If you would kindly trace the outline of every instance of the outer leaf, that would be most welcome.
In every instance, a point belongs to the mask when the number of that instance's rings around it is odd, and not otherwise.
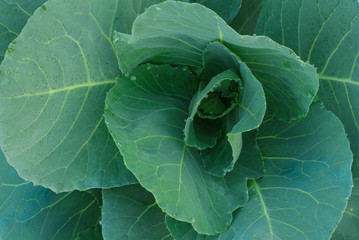
[[[240,239],[252,240],[273,239],[313,239],[320,240],[329,239],[346,206],[346,200],[349,196],[352,183],[350,169],[352,158],[350,147],[343,128],[339,120],[331,113],[323,109],[319,104],[315,104],[306,118],[290,124],[268,119],[260,128],[259,144],[261,148],[267,171],[263,178],[251,181],[249,201],[245,206],[234,213],[234,219],[230,229],[215,237],[197,236],[189,224],[176,222],[172,219],[166,220],[171,233],[176,240],[209,239],[233,240]]]
[[[24,182],[17,174],[15,170],[7,163],[4,155],[0,152],[0,239],[9,240],[27,240],[32,239],[43,240],[56,239],[60,240],[69,239],[74,239],[78,232],[98,226],[101,215],[99,207],[96,200],[89,194],[85,192],[74,192],[70,193],[56,194],[49,190],[41,187],[34,187],[32,183]]]
[[[119,73],[111,37],[115,16],[120,8],[117,0],[99,1],[74,0],[70,1],[54,0],[45,4],[43,8],[38,9],[17,39],[12,52],[7,55],[0,68],[0,80],[1,144],[9,163],[17,169],[21,177],[59,192],[77,189],[118,186],[136,181],[132,175],[124,166],[120,155],[107,130],[103,117],[104,100],[107,92],[114,83],[114,79]]]
[[[199,3],[213,10],[214,11],[223,19],[228,23],[230,23],[237,14],[241,7],[242,1],[243,0],[222,0],[220,1],[216,0],[190,0],[191,3]]]
[[[133,26],[132,36],[118,35],[116,46],[119,52],[120,68],[125,73],[129,73],[140,63],[146,62],[162,64],[166,63],[191,66],[202,69],[202,55],[209,42],[219,40],[237,55],[250,69],[254,75],[263,85],[271,112],[280,118],[287,119],[293,119],[306,114],[318,87],[317,76],[313,67],[298,60],[296,55],[289,49],[281,46],[265,37],[240,36],[212,11],[198,4],[190,4],[172,1],[150,7],[147,11],[136,19]]]
[[[17,37],[29,18],[37,8],[41,6],[46,0],[17,0],[9,1],[1,0],[0,3],[0,64],[2,61],[9,44]],[[12,49],[8,50],[11,51]]]
[[[116,14],[116,18],[115,20],[116,26],[116,30],[121,32],[124,33],[130,34],[133,23],[135,19],[138,15],[143,13],[147,8],[155,4],[157,4],[166,1],[164,0],[118,0],[120,6],[118,14]],[[190,0],[177,0],[175,1],[187,2]]]
[[[103,239],[101,231],[101,227],[100,226],[96,227],[98,228],[88,229],[79,233],[78,234],[77,238],[74,240],[101,240]]]
[[[263,0],[243,0],[242,3],[240,10],[237,15],[233,20],[230,25],[233,29],[237,31],[238,33],[246,35],[251,35],[255,33],[255,31],[259,16],[261,11]]]
[[[127,166],[135,175],[146,189],[153,193],[159,206],[171,216],[184,221],[192,223],[195,229],[201,233],[212,234],[224,231],[229,225],[232,219],[231,212],[240,206],[243,206],[247,199],[247,190],[245,178],[238,175],[238,171],[234,170],[224,178],[214,177],[205,173],[202,164],[198,151],[187,146],[183,139],[183,131],[188,112],[189,103],[198,85],[186,68],[172,68],[167,65],[159,66],[143,65],[136,69],[131,77],[132,81],[126,78],[120,78],[118,82],[110,92],[106,100],[105,118],[108,122],[108,126],[122,153]]]
[[[159,240],[170,239],[170,235],[165,224],[165,213],[157,206],[156,201],[150,192],[147,191],[138,184],[133,184],[119,188],[115,188],[107,190],[103,190],[104,198],[104,203],[102,211],[102,226],[104,239],[115,240],[136,240],[140,239],[155,240]]]
[[[257,30],[257,34],[265,34],[291,48],[304,59],[314,64],[318,68],[320,84],[319,96],[329,110],[336,114],[343,123],[349,138],[356,162],[353,167],[354,182],[359,176],[358,160],[359,154],[359,71],[359,7],[356,0],[336,0],[332,1],[316,0],[299,0],[291,1],[267,0],[264,4]],[[342,239],[341,236],[345,236],[349,239],[357,239],[359,235],[357,229],[359,229],[359,215],[359,202],[355,193],[359,191],[355,186],[353,197],[349,200],[348,207],[342,223],[338,228],[338,239]]]

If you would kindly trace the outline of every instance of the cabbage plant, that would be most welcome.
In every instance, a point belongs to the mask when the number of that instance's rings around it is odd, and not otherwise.
[[[0,1],[0,143],[2,151],[0,158],[0,239],[9,240],[56,239],[215,240],[359,239],[359,203],[357,186],[359,143],[359,16],[359,3],[354,0],[230,0],[194,0],[172,1],[150,0],[31,0],[15,1]]]

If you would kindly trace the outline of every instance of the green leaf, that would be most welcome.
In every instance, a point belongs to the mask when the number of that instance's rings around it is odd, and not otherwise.
[[[349,199],[347,207],[340,222],[335,231],[331,239],[334,240],[357,240],[359,233],[359,220],[358,222],[359,216],[359,176],[358,171],[359,167],[358,163],[358,159],[354,159],[353,166],[352,165],[353,179],[354,187],[353,187],[351,195]]]
[[[202,150],[200,153],[205,171],[210,174],[221,177],[232,170],[240,154],[242,147],[242,134],[240,133],[238,134],[231,134],[228,138],[225,134],[219,139],[215,147]]]
[[[145,13],[136,18],[131,36],[116,35],[117,40],[115,44],[118,50],[120,68],[125,74],[129,74],[135,67],[143,62],[161,64],[187,65],[197,68],[202,68],[202,55],[209,42],[217,40],[221,42],[237,55],[247,65],[254,75],[263,85],[270,111],[280,119],[295,119],[306,114],[318,88],[318,82],[316,72],[312,66],[301,61],[297,57],[291,50],[276,43],[265,37],[240,36],[212,11],[198,4],[190,4],[170,1],[150,7]]]
[[[39,8],[31,18],[17,39],[12,53],[7,54],[0,68],[0,113],[1,118],[0,131],[1,145],[10,164],[16,168],[22,178],[59,192],[81,189],[118,186],[135,182],[134,176],[124,167],[122,158],[111,137],[104,122],[103,111],[106,92],[112,87],[119,72],[111,36],[113,28],[121,23],[112,24],[120,8],[118,0],[100,1],[91,1],[79,0],[69,1],[55,0],[46,3],[44,8]]]
[[[190,107],[190,114],[186,122],[185,135],[185,139],[188,145],[195,146],[201,150],[207,147],[211,147],[201,151],[201,153],[206,171],[216,176],[224,176],[226,172],[231,171],[240,154],[242,137],[241,133],[257,128],[260,124],[263,118],[266,109],[264,92],[261,85],[255,78],[245,64],[242,63],[235,54],[231,53],[228,49],[218,42],[208,44],[203,57],[204,66],[200,73],[201,78],[207,79],[213,77],[209,84],[193,98]],[[223,84],[223,80],[230,79],[236,79],[237,75],[242,77],[237,80],[237,84],[242,86],[230,94],[239,94],[239,101],[223,118],[222,123],[211,124],[217,127],[216,128],[208,125],[208,122],[203,122],[209,126],[206,131],[201,122],[197,124],[199,117],[193,115],[196,113],[202,99],[210,94],[218,88],[218,84]],[[202,142],[195,139],[199,140],[208,139],[212,140],[209,145],[201,144],[197,144]],[[221,125],[223,129],[221,135],[217,132]],[[211,134],[212,138],[206,138],[202,137]],[[236,74],[231,70],[226,69],[235,69]],[[229,73],[235,76],[225,76]],[[221,138],[216,142],[216,136]],[[217,146],[211,145],[217,142]],[[215,75],[216,72],[223,72]],[[217,77],[223,77],[222,80]]]
[[[70,193],[56,194],[49,190],[42,187],[36,187],[31,183],[23,181],[17,174],[15,170],[7,163],[4,155],[0,151],[0,239],[8,239],[25,240],[34,239],[43,240],[56,239],[60,240],[69,239],[74,239],[78,233],[89,228],[93,228],[97,226],[101,217],[101,212],[96,200],[89,193],[75,191]]]
[[[263,0],[243,0],[242,3],[241,7],[237,15],[233,20],[230,25],[230,26],[240,34],[246,35],[250,35],[254,34],[263,3]]]
[[[359,154],[359,60],[359,4],[354,0],[314,1],[308,0],[283,2],[278,0],[267,0],[264,4],[257,30],[257,34],[265,34],[291,48],[305,60],[315,65],[318,69],[320,84],[318,95],[328,110],[332,111],[343,123],[351,145],[351,149],[354,154],[355,160],[352,170],[355,182],[357,180],[359,169],[357,161]],[[338,230],[342,233],[335,233],[332,239],[340,239],[344,236],[348,239],[357,239],[359,226],[359,212],[359,201],[355,194],[349,200],[347,211],[343,218],[343,224],[339,225]],[[358,185],[354,185],[353,193],[359,192]]]
[[[228,23],[230,23],[237,14],[241,7],[242,0],[220,0],[222,1],[214,0],[190,0],[191,3],[199,3],[213,10],[214,11],[223,19]]]
[[[192,121],[191,117],[192,118],[197,114],[203,118],[213,119],[217,119],[222,117],[226,115],[236,107],[239,103],[239,92],[241,88],[242,83],[241,79],[238,75],[235,70],[227,70],[217,74],[211,79],[209,83],[205,81],[201,82],[198,92],[193,98],[190,105],[189,112],[189,120]],[[226,91],[228,91],[234,96],[225,96]]]
[[[189,224],[176,222],[172,219],[167,219],[167,225],[172,235],[176,240],[199,239],[203,240],[221,239],[225,240],[244,239],[248,240],[261,239],[329,239],[346,206],[346,200],[349,196],[352,182],[350,168],[352,161],[352,155],[348,141],[341,123],[333,114],[327,111],[319,104],[314,104],[307,117],[290,124],[270,119],[261,125],[258,139],[265,163],[266,172],[262,179],[250,181],[250,195],[248,203],[242,208],[235,212],[231,228],[216,237],[198,236]]]
[[[230,224],[232,217],[231,213],[240,206],[244,205],[247,199],[247,188],[245,178],[240,176],[235,169],[224,178],[214,177],[205,173],[197,149],[187,147],[184,141],[183,131],[190,101],[198,86],[197,82],[187,68],[173,68],[167,65],[143,65],[135,69],[130,78],[122,77],[108,95],[106,101],[105,117],[109,128],[120,149],[127,167],[132,171],[142,185],[148,190],[153,193],[159,206],[169,215],[183,221],[190,222],[198,232],[209,234],[214,234],[224,231]]]
[[[102,211],[102,227],[104,239],[117,240],[136,240],[140,239],[155,240],[160,240],[169,239],[170,236],[165,224],[165,213],[157,206],[156,201],[150,192],[147,191],[138,184],[135,184],[113,189],[103,190],[104,199],[104,203]]]
[[[241,79],[241,88],[240,93],[239,108],[236,109],[228,114],[225,121],[226,121],[227,130],[226,134],[235,134],[248,131],[258,127],[261,123],[266,110],[266,100],[262,86],[253,75],[248,67],[232,52],[228,48],[217,42],[215,42],[208,45],[203,55],[203,63],[204,67],[199,75],[208,77],[214,75],[214,72],[221,72],[230,69],[234,69],[235,71]]]
[[[0,3],[0,63],[1,63],[10,43],[17,37],[22,29],[25,25],[28,19],[39,6],[45,2],[45,0],[14,0],[10,2],[2,0]],[[11,45],[9,51],[10,53],[12,48],[13,49]],[[16,44],[15,40],[12,44]]]
[[[116,30],[121,32],[124,33],[131,34],[131,29],[134,21],[138,15],[143,13],[147,8],[155,4],[157,4],[166,1],[164,0],[118,0],[120,6],[118,14],[116,14],[115,22],[117,27]],[[178,1],[187,2],[190,0],[175,0]]]
[[[103,239],[101,231],[101,227],[99,225],[97,228],[89,229],[79,232],[77,238],[74,240],[101,240]]]
[[[253,130],[243,134],[243,144],[242,148],[241,153],[237,162],[240,173],[242,175],[249,179],[256,179],[262,176],[264,172],[264,165],[261,152],[257,144],[257,130]]]
[[[221,123],[215,120],[226,115],[239,105],[239,95],[241,80],[237,74],[232,70],[227,70],[213,77],[209,83],[201,82],[198,92],[193,97],[189,106],[189,112],[185,127],[185,140],[187,145],[193,147],[200,149],[204,149],[209,147],[213,147],[216,142],[216,139],[219,133]],[[235,96],[233,99],[228,98],[228,103],[219,98],[222,93],[219,89],[222,85],[233,81],[236,86],[237,85],[234,92]],[[217,98],[223,108],[217,107],[213,104],[212,98]],[[211,121],[200,121],[199,118],[207,118]],[[204,127],[203,125],[207,123],[210,123]],[[212,128],[209,126],[211,125],[215,126]],[[200,124],[194,124],[198,122]]]
[[[102,206],[103,202],[102,201],[102,189],[90,189],[86,191],[91,194],[94,198],[95,199],[96,199],[99,205]]]

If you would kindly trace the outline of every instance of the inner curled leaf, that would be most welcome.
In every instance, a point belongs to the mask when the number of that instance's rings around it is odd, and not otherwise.
[[[216,143],[220,133],[223,128],[222,124],[223,120],[222,118],[232,111],[233,111],[235,107],[239,105],[240,100],[239,100],[241,84],[241,80],[236,71],[231,69],[222,72],[213,77],[209,82],[202,81],[197,92],[192,99],[189,108],[189,116],[186,122],[185,131],[185,140],[188,145],[198,148],[200,150],[213,147]]]
[[[240,80],[225,80],[214,86],[214,87],[202,100],[198,108],[197,114],[202,118],[207,118],[212,119],[221,118],[227,114],[236,107],[239,103]],[[200,82],[203,84],[204,84],[204,82]]]

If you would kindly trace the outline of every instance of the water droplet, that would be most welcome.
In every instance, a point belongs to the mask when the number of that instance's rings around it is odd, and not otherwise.
[[[102,225],[102,220],[101,221],[100,219],[99,224]]]
[[[151,66],[148,64],[146,69],[149,70],[151,70]]]
[[[115,43],[119,41],[119,38],[115,38],[113,42]]]
[[[192,223],[195,223],[195,219],[193,217],[191,220]]]
[[[256,37],[256,34],[253,34],[254,37]]]
[[[205,95],[204,98],[208,98],[208,95]]]
[[[160,7],[156,7],[156,10],[160,11],[162,9]]]
[[[107,121],[105,121],[106,125],[109,125],[109,121],[105,120]]]
[[[133,81],[137,80],[136,79],[136,76],[131,76],[130,80],[131,79]]]
[[[41,5],[41,8],[44,10],[46,10],[46,6],[45,5]]]
[[[353,208],[350,208],[350,211],[353,212]]]
[[[122,146],[119,141],[117,144],[118,147],[121,147]]]
[[[129,73],[127,73],[126,72],[125,77],[129,77]]]

